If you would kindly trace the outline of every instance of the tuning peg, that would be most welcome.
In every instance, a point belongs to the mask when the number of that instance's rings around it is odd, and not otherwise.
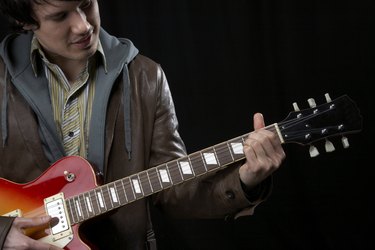
[[[349,147],[350,146],[349,143],[348,138],[344,136],[343,135],[341,140],[343,145],[343,146],[345,149]]]
[[[335,148],[332,142],[327,139],[326,138],[325,144],[325,148],[326,152],[331,152],[335,150]]]
[[[309,150],[310,156],[311,157],[315,157],[319,155],[319,151],[318,150],[315,146],[311,145],[310,146]]]
[[[308,101],[308,103],[311,108],[315,108],[317,106],[315,100],[313,98],[309,98]]]
[[[332,101],[328,93],[326,93],[325,96],[327,103],[332,102]]]
[[[297,103],[295,102],[294,101],[293,106],[295,111],[300,111],[300,110]]]

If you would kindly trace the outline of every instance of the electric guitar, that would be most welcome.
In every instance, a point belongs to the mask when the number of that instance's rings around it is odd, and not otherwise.
[[[79,227],[82,222],[103,214],[130,203],[212,171],[216,171],[234,162],[244,159],[243,144],[248,134],[240,136],[186,156],[115,181],[104,185],[99,185],[92,167],[85,159],[75,156],[70,156],[63,158],[52,165],[39,177],[33,181],[23,184],[16,183],[0,178],[0,215],[10,216],[33,217],[47,214],[58,218],[58,222],[49,228],[50,234],[46,234],[44,230],[27,231],[28,236],[68,250],[90,249],[90,245],[81,239],[79,235]],[[276,133],[282,143],[295,143],[303,145],[309,145],[320,140],[326,140],[326,151],[330,152],[335,148],[328,138],[335,136],[342,136],[344,148],[349,146],[346,134],[359,132],[362,128],[362,118],[356,105],[349,97],[345,95],[333,100],[326,94],[327,103],[317,106],[313,99],[309,99],[310,108],[300,110],[295,102],[293,111],[282,121],[263,128]],[[315,156],[319,153],[312,145],[310,151],[311,156]]]

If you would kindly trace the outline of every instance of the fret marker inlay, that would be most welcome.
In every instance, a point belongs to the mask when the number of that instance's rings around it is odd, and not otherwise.
[[[93,211],[92,208],[91,203],[88,197],[86,197],[86,202],[90,213],[91,212]]]
[[[82,217],[81,209],[79,205],[78,201],[76,201],[76,205],[78,212],[79,216]]]
[[[162,182],[168,183],[170,182],[168,174],[166,170],[164,169],[160,169],[159,171]]]
[[[217,161],[215,157],[214,153],[205,153],[203,154],[206,164],[217,165]]]
[[[233,149],[234,154],[244,154],[243,149],[243,144],[241,143],[231,143],[232,151]]]
[[[110,190],[113,202],[118,203],[118,200],[116,195],[115,190],[112,186],[110,189]]]
[[[132,179],[133,184],[135,192],[137,193],[141,193],[140,185],[139,184],[138,180],[134,179]]]
[[[104,208],[104,205],[102,195],[100,192],[97,192],[97,195],[99,202],[100,207]]]
[[[189,162],[183,161],[180,162],[181,169],[184,175],[185,174],[192,174],[191,168]]]

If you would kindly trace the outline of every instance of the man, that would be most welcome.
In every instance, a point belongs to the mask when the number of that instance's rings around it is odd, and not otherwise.
[[[0,168],[0,177],[20,183],[34,180],[54,162],[68,155],[80,155],[101,171],[105,184],[186,155],[185,147],[178,133],[178,125],[173,103],[166,78],[160,66],[140,53],[129,40],[115,38],[104,31],[100,26],[98,0],[2,0],[0,4],[1,11],[26,32],[7,36],[2,43],[0,51],[1,59],[0,69],[1,77],[1,134],[2,144]],[[97,219],[82,224],[81,233],[90,243],[101,249],[155,249],[149,210],[150,204],[173,216],[188,218],[223,218],[229,215],[235,217],[252,214],[255,207],[268,196],[270,190],[271,174],[280,166],[285,155],[277,135],[264,129],[264,121],[261,114],[254,114],[254,130],[244,141],[243,151],[247,159],[233,164],[221,171],[213,172],[155,194],[150,198],[139,200]],[[33,239],[24,234],[24,230],[48,224],[52,219],[47,216],[28,218],[11,218],[3,216],[0,220],[0,245],[4,249],[46,249],[57,248]]]

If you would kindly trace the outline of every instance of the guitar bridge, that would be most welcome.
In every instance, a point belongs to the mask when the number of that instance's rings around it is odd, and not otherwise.
[[[17,210],[14,210],[5,214],[1,215],[3,216],[10,217],[22,217],[22,211],[19,209],[15,209]]]

